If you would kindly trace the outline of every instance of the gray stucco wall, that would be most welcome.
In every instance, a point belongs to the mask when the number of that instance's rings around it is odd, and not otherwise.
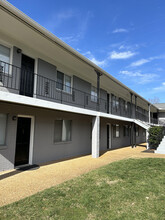
[[[116,122],[112,124],[112,145],[112,149],[114,149],[126,146],[130,146],[130,135],[128,136],[124,136],[124,127],[122,126],[126,125],[130,125],[129,124],[128,122],[124,122],[126,123],[116,121]],[[118,137],[114,137],[113,135],[113,131],[114,127],[113,126],[115,124],[119,124],[120,136]]]
[[[107,92],[105,90],[101,89],[100,90],[100,111],[103,112],[107,113]]]
[[[123,131],[124,133],[124,129],[123,126],[126,125],[130,125],[129,122],[124,122],[116,120],[104,119],[102,117],[101,122],[101,140],[100,138],[101,146],[101,150],[103,150],[103,151],[107,149],[107,123],[111,124],[111,149],[114,149],[126,146],[129,146],[130,144],[130,136],[124,136]],[[120,126],[120,136],[119,138],[113,137],[113,125],[115,124],[119,124]]]
[[[159,112],[158,115],[159,124],[165,126],[165,112]]]
[[[165,112],[159,112],[158,115],[159,118],[165,118]]]
[[[62,159],[91,153],[91,146],[90,131],[91,117],[79,115],[71,114],[72,113],[57,112],[47,111],[47,113],[45,112],[38,112],[36,117],[35,138],[34,147],[35,145],[34,154],[34,163],[41,163],[49,161]],[[72,141],[67,142],[55,143],[54,142],[54,124],[56,119],[65,119],[72,120]]]
[[[146,130],[141,127],[139,127],[139,136],[136,136],[136,143],[138,144],[146,142],[146,134]],[[144,133],[145,135],[143,135],[143,131]]]
[[[17,120],[12,120],[12,116],[23,115],[30,115],[35,116],[34,144],[33,159],[33,163],[40,163],[72,157],[91,153],[91,122],[92,120],[90,116],[86,116],[64,112],[47,110],[43,109],[24,106],[11,104],[0,103],[0,112],[8,114],[6,145],[0,147],[0,170],[13,169],[14,167],[15,152],[16,140]],[[54,143],[54,124],[56,119],[67,119],[72,120],[72,141],[63,143]]]
[[[7,128],[6,135],[6,146],[0,146],[0,170],[13,169],[14,167],[15,152],[16,142],[17,120],[13,120],[13,116],[24,115],[30,115],[35,117],[34,138],[33,163],[39,164],[41,163],[73,157],[87,154],[91,154],[91,129],[92,117],[88,116],[58,111],[49,110],[19,105],[0,102],[0,113],[8,114]],[[123,132],[123,125],[129,125],[129,123],[120,121],[101,118],[100,131],[100,151],[105,151],[107,148],[107,123],[112,124],[110,125],[119,124],[120,126],[120,138],[113,138],[113,126],[111,132],[111,137],[112,149],[118,148],[130,145],[130,136],[124,137]],[[59,143],[54,143],[54,125],[56,119],[65,119],[72,120],[72,141]],[[139,128],[139,137],[136,137],[137,144],[140,143],[145,142],[145,137],[143,134],[144,129]]]
[[[91,84],[88,82],[74,75],[73,76],[73,85],[74,91],[73,89],[74,94],[75,106],[76,104],[76,103],[81,106],[84,107],[88,108],[90,104],[90,100],[91,88]]]

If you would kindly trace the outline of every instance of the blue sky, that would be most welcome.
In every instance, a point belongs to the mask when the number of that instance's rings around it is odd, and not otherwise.
[[[49,0],[45,1],[37,0],[8,0],[10,2],[33,19],[85,56],[132,89],[147,99],[156,97],[160,98],[160,102],[165,102],[165,15],[165,0],[159,0],[87,0],[80,1],[74,0]]]

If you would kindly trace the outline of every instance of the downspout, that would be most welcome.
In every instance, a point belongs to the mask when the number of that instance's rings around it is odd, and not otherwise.
[[[97,111],[99,111],[100,97],[100,76],[103,74],[95,70],[97,75]]]
[[[130,118],[132,118],[132,101],[133,95],[134,94],[130,93],[131,97],[131,109]]]
[[[137,113],[136,115],[137,105],[137,96],[135,94],[135,119],[137,119]]]

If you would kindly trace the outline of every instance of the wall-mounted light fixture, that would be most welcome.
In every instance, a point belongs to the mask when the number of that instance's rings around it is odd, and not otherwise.
[[[17,120],[17,116],[13,116],[12,119],[14,121],[16,121]]]
[[[22,51],[19,47],[17,50],[18,55],[20,53],[22,53]]]

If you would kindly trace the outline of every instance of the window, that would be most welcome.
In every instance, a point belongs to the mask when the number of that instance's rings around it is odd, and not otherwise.
[[[71,141],[71,127],[72,121],[70,120],[55,120],[54,138],[54,141],[57,142],[62,142]]]
[[[119,137],[120,135],[120,127],[117,123],[116,125],[113,125],[113,137]]]
[[[0,73],[9,73],[9,69],[10,57],[10,49],[0,44]]]
[[[129,136],[129,126],[128,125],[124,125],[123,129],[124,127],[123,135],[125,136]]]
[[[125,100],[125,112],[127,112],[128,108],[128,104]]]
[[[116,108],[118,111],[119,107],[119,98],[116,97]]]
[[[119,98],[113,95],[112,96],[112,106],[114,110],[118,111],[119,107]]]
[[[97,88],[93,86],[91,88],[91,101],[96,102],[97,102]]]
[[[64,74],[64,73],[57,71],[57,81],[56,88],[60,90],[62,90],[68,93],[71,93],[71,77],[67,75]]]
[[[116,106],[115,96],[113,96],[112,99],[112,106],[114,110]]]
[[[0,114],[0,145],[4,145],[5,144],[6,130],[7,116],[6,114]]]
[[[138,138],[139,134],[139,126],[136,126],[136,135]]]

